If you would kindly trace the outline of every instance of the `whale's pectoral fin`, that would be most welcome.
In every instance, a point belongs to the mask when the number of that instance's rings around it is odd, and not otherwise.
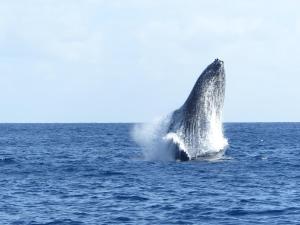
[[[183,161],[187,161],[191,160],[191,158],[188,153],[185,149],[186,149],[183,143],[178,136],[174,133],[169,133],[164,139],[166,142],[169,150],[176,160]]]
[[[187,161],[191,160],[187,153],[184,151],[178,148],[175,153],[175,159],[181,161]]]

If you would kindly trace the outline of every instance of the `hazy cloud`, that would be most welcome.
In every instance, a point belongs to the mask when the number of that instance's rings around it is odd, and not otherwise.
[[[225,115],[227,121],[299,121],[300,109],[293,99],[300,94],[298,63],[300,30],[299,1],[221,0],[198,1],[165,0],[161,1],[117,0],[104,1],[92,0],[5,0],[0,2],[0,99],[4,108],[0,115],[0,121],[146,121],[157,115],[164,114],[178,107],[183,103],[200,72],[217,56],[224,60],[227,73],[227,89]]]

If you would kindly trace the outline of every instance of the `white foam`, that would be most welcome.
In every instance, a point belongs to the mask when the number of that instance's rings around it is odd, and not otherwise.
[[[170,117],[166,116],[167,117],[160,117],[156,119],[150,123],[144,124],[139,124],[135,126],[132,132],[132,135],[135,141],[142,147],[143,151],[144,158],[147,160],[173,160],[172,154],[167,149],[166,142],[163,137],[164,137],[167,131],[169,123]]]
[[[185,143],[179,130],[178,133],[170,132],[172,133],[167,133],[169,125],[170,120],[170,116],[162,117],[158,118],[154,120],[150,123],[144,124],[137,124],[132,131],[132,135],[135,141],[142,147],[143,151],[143,155],[146,160],[174,160],[174,153],[168,148],[168,144],[170,141],[177,145],[179,149],[187,153],[189,157],[193,158],[211,156],[215,154],[220,156],[220,153],[225,152],[223,151],[228,145],[228,140],[224,137],[222,123],[220,119],[221,118],[215,115],[217,114],[211,113],[209,127],[205,136],[205,138],[198,138],[199,143],[196,145],[200,147],[196,151],[196,153],[191,149],[189,149],[189,143]]]

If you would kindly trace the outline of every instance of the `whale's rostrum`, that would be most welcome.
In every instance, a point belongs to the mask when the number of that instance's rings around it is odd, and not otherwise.
[[[227,144],[227,140],[223,137],[222,120],[222,111],[224,102],[225,90],[225,75],[224,64],[221,60],[217,59],[205,69],[198,79],[188,98],[181,108],[173,112],[171,116],[169,126],[167,130],[167,134],[164,139],[167,140],[168,146],[176,159],[183,161],[204,157],[220,153]]]

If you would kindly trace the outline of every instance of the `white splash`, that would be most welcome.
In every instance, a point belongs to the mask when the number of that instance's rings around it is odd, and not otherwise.
[[[214,151],[217,152],[224,149],[228,146],[228,141],[224,136],[223,132],[223,128],[222,123],[220,117],[217,116],[216,112],[213,112],[211,115],[208,132],[207,139],[207,144],[210,150],[210,151]]]
[[[180,133],[175,133],[173,132],[167,133],[170,121],[170,116],[162,117],[155,119],[153,122],[145,124],[137,124],[132,131],[132,135],[135,141],[142,147],[143,151],[143,155],[145,160],[160,160],[167,161],[174,160],[174,153],[169,147],[170,142],[178,146],[180,150],[186,152],[189,157],[194,159],[202,156],[204,160],[205,157],[217,156],[218,159],[223,156],[222,152],[228,144],[227,138],[224,138],[222,124],[217,116],[212,116],[210,122],[209,128],[207,132],[206,138],[198,139],[201,143],[197,146],[201,146],[201,149],[198,149],[196,155],[190,155],[195,153],[188,148],[189,144],[185,142]]]
[[[136,124],[132,132],[132,135],[137,144],[141,146],[143,150],[143,155],[146,160],[173,160],[172,152],[168,151],[167,144],[164,138],[166,134],[170,120],[169,116],[165,117],[160,117],[156,119],[150,123],[144,124]]]

